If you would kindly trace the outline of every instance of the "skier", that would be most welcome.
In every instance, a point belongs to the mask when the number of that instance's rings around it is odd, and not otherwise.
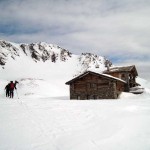
[[[10,87],[9,85],[10,89],[10,98],[13,98],[14,96],[14,89],[16,89],[16,85],[15,82],[14,84],[12,80],[10,83]]]
[[[6,97],[9,97],[10,95],[10,83],[8,83],[5,88],[6,92]]]

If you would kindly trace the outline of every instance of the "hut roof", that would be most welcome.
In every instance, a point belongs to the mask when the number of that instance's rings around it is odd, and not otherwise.
[[[114,67],[108,68],[110,69],[103,72],[106,73],[110,73],[115,72],[113,73],[117,72],[119,73],[120,72],[129,72],[134,71],[135,75],[138,76],[138,75],[135,65],[131,65],[133,66],[124,66],[118,67]]]
[[[92,75],[100,76],[106,79],[118,81],[123,83],[127,83],[123,80],[122,80],[119,78],[111,76],[112,75],[98,73],[90,71],[87,71],[83,73],[76,77],[71,80],[70,80],[64,84],[70,85],[68,84],[70,84],[76,80],[81,78],[89,74],[94,74]]]

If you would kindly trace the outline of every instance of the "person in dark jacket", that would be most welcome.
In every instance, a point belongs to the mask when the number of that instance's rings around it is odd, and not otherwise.
[[[16,86],[19,82],[17,81],[16,80],[14,84],[13,81],[9,81],[11,82],[7,84],[5,88],[6,92],[6,97],[8,97],[13,98],[14,96],[14,89],[17,89]]]
[[[14,89],[16,89],[16,85],[15,82],[14,84],[12,80],[10,83],[10,87],[9,85],[10,89],[10,98],[13,98],[14,96]]]
[[[9,97],[10,95],[10,83],[8,83],[5,88],[6,92],[6,97]]]

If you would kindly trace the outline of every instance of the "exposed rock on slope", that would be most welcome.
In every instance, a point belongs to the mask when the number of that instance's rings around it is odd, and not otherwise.
[[[71,57],[71,52],[60,47],[55,45],[49,44],[43,42],[28,44],[16,44],[8,42],[1,40],[0,43],[0,65],[5,65],[7,63],[7,59],[10,57],[12,57],[14,60],[16,56],[20,56],[20,52],[23,51],[26,56],[30,56],[35,62],[42,60],[44,62],[48,60],[51,60],[52,62],[56,62],[56,60],[66,61],[69,58],[67,57]]]
[[[69,63],[75,63],[77,67],[78,65],[79,67],[78,72],[74,73],[77,75],[86,71],[89,70],[96,71],[94,70],[101,71],[107,68],[108,63],[111,67],[112,63],[104,57],[89,53],[83,53],[80,55],[73,55],[71,52],[56,45],[50,44],[43,42],[27,44],[18,44],[2,40],[0,40],[0,64],[4,70],[7,66],[6,63],[13,59],[14,61],[18,58],[22,59],[22,57],[26,59],[28,58],[34,61],[35,62],[43,62],[43,63],[47,61],[54,63],[57,62],[67,62],[69,61],[68,60],[72,59],[74,61],[70,61]],[[74,58],[78,58],[75,61],[74,60]],[[61,69],[63,70],[63,66]]]

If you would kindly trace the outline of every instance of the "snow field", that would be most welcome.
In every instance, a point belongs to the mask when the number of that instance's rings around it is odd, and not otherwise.
[[[33,99],[16,99],[12,100],[8,99],[4,99],[0,101],[0,149],[11,150],[49,150],[47,149],[56,150],[75,150],[79,149],[86,150],[96,150],[101,149],[106,150],[110,150],[114,149],[119,150],[142,150],[140,149],[149,150],[150,148],[150,99],[141,100],[133,100],[129,99],[123,100],[114,100],[112,101],[108,100],[100,101],[102,100],[94,101],[95,100],[87,101],[77,101],[59,100],[55,100],[48,98],[37,99],[31,98]]]
[[[9,57],[5,66],[5,69],[0,68],[0,150],[150,150],[150,83],[137,77],[137,82],[141,84],[145,88],[145,92],[140,95],[136,95],[129,93],[122,93],[119,100],[89,100],[79,101],[75,100],[71,101],[69,99],[69,86],[65,85],[66,82],[73,78],[74,75],[77,75],[85,70],[100,71],[104,70],[103,58],[100,57],[96,60],[91,61],[90,57],[87,55],[81,57],[84,61],[79,62],[79,56],[74,55],[65,62],[59,60],[54,63],[50,61],[43,62],[43,61],[34,62],[32,58],[25,55],[22,51],[18,51],[19,57],[14,56],[15,60]],[[20,82],[17,86],[18,98],[15,90],[15,94],[14,99],[5,98],[5,93],[4,88],[11,80],[15,81],[16,80]],[[100,68],[95,68],[96,64],[100,66]],[[57,53],[61,52],[54,47]],[[19,45],[13,45],[17,47]]]
[[[32,78],[23,78],[18,80],[17,91],[19,96],[19,100],[16,93],[14,99],[5,98],[5,93],[3,88],[10,80],[1,80],[0,97],[0,150],[50,150],[75,150],[79,149],[86,150],[97,150],[101,149],[106,150],[142,150],[140,149],[149,150],[150,148],[150,100],[149,83],[139,79],[139,83],[144,83],[146,88],[144,93],[140,95],[136,95],[129,93],[122,93],[119,100],[90,100],[79,101],[75,100],[71,101],[69,99],[69,87],[63,84],[63,78],[60,78],[61,82],[56,80],[48,80]]]

